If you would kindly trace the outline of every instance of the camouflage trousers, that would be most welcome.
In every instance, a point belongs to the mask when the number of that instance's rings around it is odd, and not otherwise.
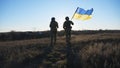
[[[57,30],[51,30],[50,34],[51,38],[51,45],[55,45],[56,43],[56,38]]]
[[[66,38],[66,42],[69,43],[70,43],[71,37],[71,28],[67,29],[65,29]]]

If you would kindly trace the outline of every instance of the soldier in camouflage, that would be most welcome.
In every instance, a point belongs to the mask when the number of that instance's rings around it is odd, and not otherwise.
[[[58,25],[57,21],[56,23],[54,16],[53,18],[52,16],[51,21],[49,26],[50,28],[51,41],[51,45],[55,45],[56,43],[56,37]]]
[[[73,22],[69,20],[69,17],[64,18],[66,19],[66,20],[63,25],[64,31],[65,29],[66,37],[66,42],[69,43],[70,43],[71,37],[71,32],[72,26],[70,26],[75,24]]]

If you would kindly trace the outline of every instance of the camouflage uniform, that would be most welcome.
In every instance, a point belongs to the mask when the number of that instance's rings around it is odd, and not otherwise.
[[[55,20],[54,16],[51,20],[50,24],[50,28],[51,32],[50,30],[51,38],[51,45],[53,45],[53,42],[55,46],[56,40],[56,36],[57,32],[58,24]]]
[[[66,37],[66,42],[68,42],[69,43],[71,39],[71,31],[72,27],[71,24],[74,25],[74,23],[68,19],[70,18],[68,17],[66,17],[66,21],[64,22],[63,27],[65,29]]]

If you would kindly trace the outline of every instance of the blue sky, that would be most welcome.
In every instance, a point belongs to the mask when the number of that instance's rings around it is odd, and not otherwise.
[[[74,22],[73,30],[84,30],[89,29],[87,30],[108,29],[115,29],[120,30],[120,7],[118,6],[120,2],[120,0],[0,0],[0,32],[7,32],[12,30],[17,31],[40,31],[49,30],[49,26],[51,18],[51,17],[55,17],[59,25],[59,29],[57,30],[63,30],[63,22],[66,20],[64,19],[67,15],[68,16],[71,18],[75,11],[77,7],[83,8],[87,10],[93,8],[94,10],[92,17],[92,19],[84,21],[78,20],[73,19],[72,21]]]

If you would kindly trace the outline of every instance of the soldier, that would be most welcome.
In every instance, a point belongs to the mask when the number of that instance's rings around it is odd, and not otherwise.
[[[64,18],[66,19],[66,20],[63,25],[64,31],[65,29],[66,37],[66,42],[69,43],[70,43],[71,37],[71,32],[72,26],[70,26],[75,24],[73,22],[69,20],[69,17]]]
[[[50,24],[50,28],[51,40],[51,45],[55,44],[54,45],[57,43],[56,42],[56,37],[58,25],[57,21],[56,23],[54,16],[53,18],[52,16]]]

